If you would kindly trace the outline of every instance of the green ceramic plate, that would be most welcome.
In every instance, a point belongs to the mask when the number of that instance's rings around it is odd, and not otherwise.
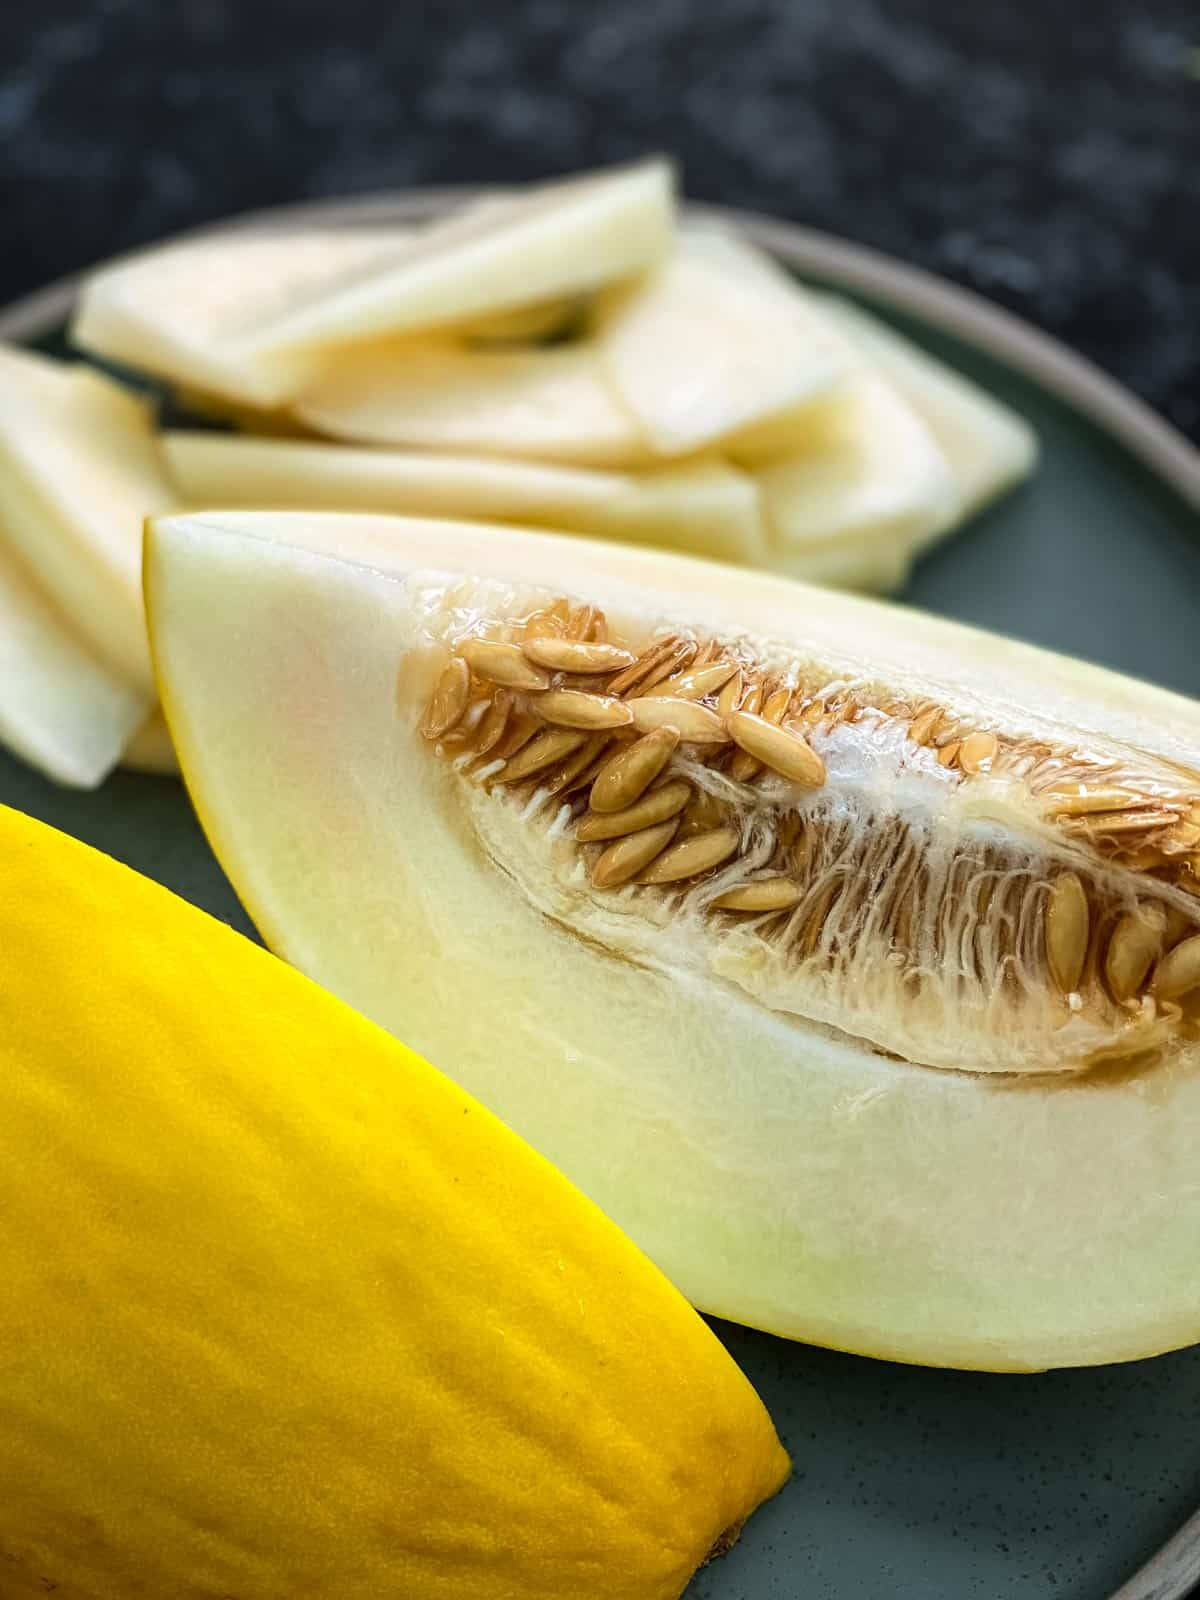
[[[1178,1600],[1200,1576],[1200,1528],[1183,1526],[1200,1500],[1200,1348],[1126,1366],[1025,1376],[991,1376],[906,1368],[799,1346],[727,1325],[717,1330],[760,1390],[796,1462],[796,1477],[780,1497],[754,1518],[740,1547],[694,1581],[688,1600],[1102,1600]],[[1200,462],[1185,441],[1123,391],[1041,335],[958,290],[832,239],[763,219],[737,219],[803,276],[857,295],[921,342],[1026,413],[1040,432],[1045,456],[1035,479],[929,557],[904,599],[1200,695]],[[211,854],[178,782],[120,773],[91,795],[57,790],[9,758],[0,757],[0,799],[88,839],[251,934],[252,928]],[[447,197],[419,194],[277,213],[237,225],[411,219],[437,209]],[[60,337],[73,292],[65,283],[0,317],[0,335],[52,344]]]

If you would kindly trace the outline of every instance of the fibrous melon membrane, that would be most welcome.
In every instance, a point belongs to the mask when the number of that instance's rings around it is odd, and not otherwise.
[[[1180,697],[929,617],[662,555],[502,530],[374,519],[217,515],[160,521],[149,543],[148,592],[164,701],[184,771],[218,853],[267,939],[297,964],[442,1062],[578,1179],[704,1309],[794,1336],[899,1359],[1008,1369],[1116,1360],[1191,1341],[1200,1331],[1200,1285],[1193,1270],[1200,1202],[1192,1178],[1200,1104],[1196,1013],[1200,974],[1200,709]]]

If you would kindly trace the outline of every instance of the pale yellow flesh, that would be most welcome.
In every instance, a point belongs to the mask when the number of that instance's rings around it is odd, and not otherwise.
[[[674,223],[674,178],[667,161],[649,161],[625,168],[579,177],[488,200],[470,211],[430,225],[397,258],[312,295],[305,304],[244,334],[238,347],[257,352],[280,352],[446,326],[597,287],[641,272],[665,253]]]
[[[1037,457],[1037,437],[1028,423],[1017,413],[859,307],[834,295],[819,296],[820,308],[861,353],[864,359],[898,391],[931,431],[955,480],[959,517],[967,517],[1033,471]]]
[[[121,765],[133,770],[156,776],[178,776],[179,768],[169,731],[161,710],[156,708],[136,730],[125,747],[121,757]]]
[[[55,782],[72,787],[94,788],[118,762],[127,739],[145,714],[149,698],[120,679],[86,649],[6,547],[3,528],[0,524],[0,743]]]
[[[0,519],[9,543],[45,593],[94,654],[135,689],[152,699],[154,688],[142,616],[141,583],[142,521],[175,503],[160,462],[149,413],[138,399],[107,378],[80,366],[66,366],[26,352],[0,348]]]
[[[263,950],[131,871],[29,818],[0,807],[0,1002],[0,1546],[4,1600],[218,1600],[674,1600],[715,1543],[783,1483],[789,1465],[761,1403],[709,1329],[597,1209],[459,1088]]]
[[[288,230],[266,234],[226,234],[159,247],[119,261],[87,277],[70,329],[73,342],[87,351],[188,387],[253,407],[274,407],[313,379],[324,358],[308,352],[273,357],[229,349],[240,334],[287,311],[293,303],[405,250],[407,231],[391,228],[384,230]]]
[[[720,229],[694,226],[680,231],[675,249],[663,264],[616,302],[603,319],[597,342],[605,371],[616,393],[659,453],[673,455],[710,446],[735,431],[815,398],[830,389],[846,367],[839,341],[799,287],[779,273],[749,245]]]
[[[450,570],[601,604],[615,625],[685,624],[783,642],[830,667],[955,696],[956,705],[1048,735],[1131,742],[1193,765],[1200,750],[1200,709],[1178,696],[951,624],[771,579],[639,551],[444,523],[230,514],[160,521],[149,538],[147,576],[152,633],[167,714],[189,786],[213,843],[266,938],[282,953],[451,1071],[550,1156],[623,1225],[703,1309],[791,1336],[896,1359],[1005,1370],[1128,1359],[1189,1342],[1200,1335],[1200,1281],[1194,1269],[1200,1207],[1193,1165],[1200,1119],[1200,1065],[1193,1050],[1142,1075],[1014,1081],[914,1067],[768,1012],[720,980],[619,962],[549,922],[480,853],[453,774],[415,731],[433,669],[417,652],[416,574]],[[320,548],[357,549],[359,565],[322,556]]]
[[[757,490],[746,474],[718,461],[702,461],[637,473],[594,470],[479,456],[359,449],[329,444],[268,440],[206,432],[168,431],[161,440],[167,465],[180,496],[194,506],[389,512],[513,522],[682,549],[744,565],[764,565],[768,559]]]
[[[352,442],[491,454],[597,466],[627,466],[651,459],[645,439],[607,383],[592,343],[523,350],[480,350],[443,340],[381,342],[339,361],[297,400],[294,414],[312,430]]]

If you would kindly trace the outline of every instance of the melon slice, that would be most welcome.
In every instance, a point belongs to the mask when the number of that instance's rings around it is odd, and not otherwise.
[[[136,730],[122,753],[121,764],[130,769],[157,776],[174,776],[179,774],[178,762],[162,710],[156,708]]]
[[[359,449],[321,443],[297,443],[179,430],[162,435],[167,467],[182,498],[199,507],[265,507],[354,511],[363,510],[515,522],[668,547],[746,565],[764,565],[767,555],[756,488],[748,476],[725,464],[707,460],[638,473],[590,470],[495,458]]]
[[[302,230],[262,234],[232,234],[189,240],[142,252],[91,274],[84,282],[71,330],[72,341],[89,352],[189,388],[257,408],[275,407],[311,380],[321,361],[311,354],[266,355],[232,351],[228,346],[237,335],[279,315],[312,293],[403,252],[408,235],[405,230]]]
[[[1200,1336],[1198,1137],[1200,1133],[1200,707],[1176,695],[939,620],[767,577],[624,547],[448,523],[230,513],[162,518],[147,537],[148,610],[167,717],[195,803],[224,866],[271,946],[448,1069],[575,1178],[704,1309],[791,1336],[900,1360],[1010,1370],[1133,1359]]]
[[[835,399],[810,411],[804,422],[802,447],[761,466],[756,472],[774,562],[783,572],[806,577],[815,571],[813,563],[827,561],[839,572],[856,557],[877,565],[882,587],[893,587],[905,575],[914,555],[954,526],[961,504],[955,480],[929,428],[888,383],[872,373],[861,372],[846,381]]]
[[[55,606],[93,652],[135,688],[153,699],[154,683],[146,643],[141,594],[141,544],[143,519],[173,504],[146,406],[118,384],[81,366],[66,366],[27,352],[0,348],[0,518],[8,543]]]
[[[967,517],[1033,471],[1037,457],[1037,436],[1024,418],[954,370],[934,358],[869,313],[835,295],[819,296],[821,309],[925,422],[936,440],[955,480],[961,517]]]
[[[123,681],[86,649],[7,549],[0,528],[0,743],[57,783],[89,789],[99,784],[120,759],[123,746],[147,711],[149,697]]]
[[[674,175],[669,162],[655,160],[494,197],[421,231],[396,257],[312,293],[303,304],[245,330],[235,346],[245,352],[284,354],[295,350],[441,327],[589,290],[639,273],[666,253],[674,223]]]
[[[641,464],[651,457],[646,441],[605,380],[594,346],[587,342],[527,350],[473,349],[448,341],[404,340],[376,345],[337,362],[295,402],[295,415],[314,431],[352,442],[505,455],[581,464],[623,466]]]
[[[750,245],[715,227],[695,225],[680,230],[677,248],[664,264],[610,306],[597,337],[604,365],[615,390],[659,453],[670,455],[700,449],[754,423],[805,406],[829,391],[848,366],[844,345],[798,285]]]

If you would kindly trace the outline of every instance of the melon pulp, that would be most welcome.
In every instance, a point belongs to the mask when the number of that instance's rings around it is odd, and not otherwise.
[[[164,476],[149,413],[143,402],[113,381],[82,366],[57,363],[26,351],[0,349],[0,517],[5,541],[88,649],[135,689],[152,699],[154,686],[146,643],[141,594],[141,532],[144,518],[175,503]]]
[[[264,507],[351,511],[362,510],[513,522],[670,547],[746,565],[764,565],[768,557],[756,489],[746,474],[717,460],[700,460],[637,473],[593,470],[492,457],[350,448],[321,442],[295,442],[183,430],[164,433],[162,442],[167,468],[182,498],[194,506]]]
[[[254,356],[277,355],[473,321],[588,290],[632,276],[650,266],[666,252],[674,223],[674,173],[667,161],[652,160],[487,198],[412,235],[392,261],[385,260],[319,289],[286,313],[256,324],[247,323],[229,347]]]
[[[260,234],[226,233],[217,238],[189,239],[140,252],[89,275],[83,285],[71,328],[72,342],[89,352],[191,389],[251,408],[274,408],[313,379],[324,358],[309,352],[274,356],[229,350],[228,343],[245,330],[281,314],[317,290],[403,252],[408,234],[393,229],[289,230]]]
[[[475,1101],[395,1041],[241,936],[116,862],[18,813],[0,808],[0,918],[6,955],[0,980],[0,1535],[6,1600],[54,1592],[68,1600],[132,1600],[136,1597],[341,1600],[383,1595],[428,1600],[675,1600],[693,1572],[787,1476],[787,1459],[753,1390],[682,1298],[594,1207]]]
[[[99,784],[120,759],[123,746],[147,711],[150,698],[124,682],[84,646],[6,548],[0,524],[0,743],[57,783],[87,789]]]
[[[193,798],[222,862],[271,946],[453,1073],[590,1192],[702,1309],[790,1336],[909,1361],[1010,1370],[1133,1359],[1200,1336],[1195,1165],[1200,1109],[1194,992],[1178,1001],[1180,972],[1195,955],[1200,708],[1181,697],[947,622],[676,557],[528,533],[392,519],[230,514],[159,519],[148,533],[146,577],[153,644],[167,718]],[[529,618],[595,617],[600,607],[616,648],[663,649],[662,663],[742,661],[765,698],[736,725],[786,768],[802,745],[824,765],[822,781],[798,786],[754,760],[735,782],[726,747],[684,741],[666,778],[695,789],[673,844],[645,836],[678,865],[678,847],[730,849],[694,887],[657,883],[652,852],[645,887],[597,887],[597,845],[576,842],[572,815],[537,786],[497,783],[508,755],[472,757],[491,724],[463,714],[466,745],[429,737],[461,684],[484,682]],[[797,923],[721,910],[720,895],[789,893],[800,893]],[[698,739],[728,739],[716,688],[683,716]],[[588,683],[590,721],[634,713]],[[465,677],[446,654],[483,624]],[[780,682],[797,721],[768,726]],[[638,707],[638,728],[663,724],[662,707]],[[540,727],[531,696],[511,707]],[[689,640],[719,647],[689,658]]]

